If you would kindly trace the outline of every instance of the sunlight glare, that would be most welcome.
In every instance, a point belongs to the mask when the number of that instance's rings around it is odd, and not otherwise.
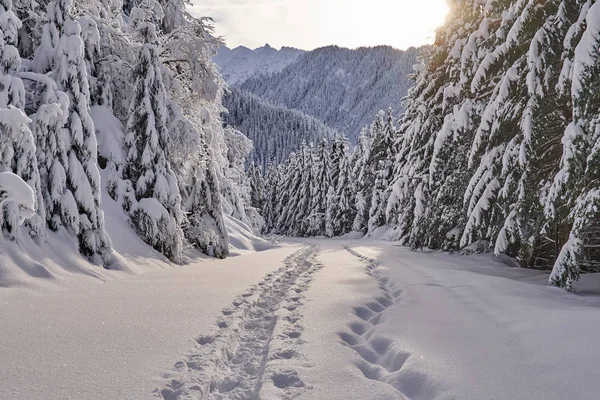
[[[395,47],[402,49],[412,46],[418,46],[433,42],[436,28],[444,23],[447,14],[449,10],[445,0],[351,0],[347,3],[353,3],[352,11],[347,20],[358,21],[364,21],[364,29],[357,29],[356,37],[352,39],[356,46],[380,44],[389,44]],[[342,16],[341,21],[345,21]]]
[[[192,0],[191,12],[199,16],[210,16],[215,18],[218,33],[226,37],[229,46],[245,45],[252,48],[261,46],[268,43],[275,47],[292,46],[307,50],[334,44],[351,48],[365,46],[388,45],[401,49],[433,43],[436,28],[443,23],[448,10],[446,0]]]

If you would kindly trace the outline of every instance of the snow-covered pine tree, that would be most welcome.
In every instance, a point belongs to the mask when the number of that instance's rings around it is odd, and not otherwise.
[[[458,199],[462,198],[470,177],[466,154],[470,151],[474,133],[474,128],[479,118],[479,107],[473,104],[480,102],[484,96],[479,95],[478,99],[473,99],[471,93],[471,82],[482,57],[486,55],[490,46],[488,42],[490,23],[494,24],[489,1],[469,1],[465,2],[453,2],[452,18],[449,26],[453,30],[445,32],[447,57],[443,67],[447,82],[442,91],[438,92],[438,100],[442,114],[441,122],[436,133],[428,165],[429,195],[426,236],[421,239],[432,247],[441,247],[447,250],[458,250],[459,240],[465,224],[463,205]]]
[[[508,215],[496,241],[496,253],[502,252],[519,259],[522,265],[529,267],[548,267],[558,255],[561,243],[565,242],[569,230],[564,220],[564,210],[560,210],[555,219],[544,211],[544,205],[547,201],[548,189],[561,166],[555,161],[559,159],[562,150],[561,141],[568,124],[568,113],[572,108],[569,94],[562,90],[558,90],[562,70],[564,42],[572,22],[578,18],[580,6],[573,2],[555,1],[546,3],[544,8],[539,7],[528,19],[524,19],[525,29],[536,29],[535,35],[530,41],[527,53],[527,68],[524,74],[527,90],[521,101],[526,104],[520,123],[522,139],[518,151],[518,156],[505,157],[504,170],[520,169],[521,173],[517,185],[518,198],[508,202]],[[500,193],[506,197],[505,192]]]
[[[45,212],[39,212],[41,216],[45,216],[45,222],[52,231],[56,231],[62,226],[72,230],[77,228],[76,219],[70,218],[68,213],[63,211],[63,199],[71,199],[72,195],[67,185],[68,152],[70,143],[68,135],[64,135],[63,128],[67,122],[69,103],[69,99],[66,93],[59,91],[55,82],[50,79],[44,79],[39,83],[43,88],[40,94],[41,103],[37,111],[31,115],[33,133],[36,140],[36,154],[40,176],[42,195],[45,206]],[[40,77],[36,75],[31,79]]]
[[[529,181],[533,176],[528,164],[533,150],[527,143],[531,143],[535,108],[543,88],[539,75],[546,73],[542,66],[547,60],[535,50],[539,45],[540,37],[547,30],[542,26],[554,2],[547,2],[543,8],[531,1],[521,1],[513,4],[502,16],[500,28],[493,33],[497,44],[492,53],[494,57],[482,60],[471,86],[475,94],[487,91],[485,81],[490,80],[495,83],[494,91],[489,98],[474,139],[470,159],[479,154],[483,154],[476,173],[472,178],[466,192],[467,222],[461,241],[464,246],[478,239],[493,242],[500,238],[495,250],[519,258],[524,265],[535,264],[537,249],[530,251],[526,247],[538,247],[539,233],[544,222],[540,216],[539,188],[540,181]],[[536,227],[527,227],[531,224],[540,224]],[[537,215],[531,214],[537,208]],[[533,235],[526,237],[524,233]]]
[[[598,95],[600,86],[600,2],[578,1],[574,4],[561,4],[562,14],[570,22],[564,42],[563,58],[564,62],[560,78],[559,89],[571,95],[572,107],[571,122],[565,131],[563,139],[564,150],[560,169],[555,178],[549,194],[546,209],[547,214],[562,223],[568,220],[560,215],[565,215],[563,210],[570,209],[573,222],[569,236],[559,253],[549,280],[550,284],[572,290],[574,281],[578,280],[583,267],[597,267],[599,256],[597,249],[600,236],[599,231],[600,177],[598,173],[600,166],[600,112],[600,99]]]
[[[296,157],[296,162],[290,166],[290,170],[288,174],[290,180],[289,193],[289,203],[286,207],[286,217],[284,223],[285,228],[284,232],[289,235],[298,236],[302,235],[302,225],[307,197],[305,195],[305,177],[307,174],[305,170],[307,161],[306,155],[307,151],[307,145],[303,143]]]
[[[221,198],[216,173],[209,158],[206,165],[199,165],[194,168],[194,175],[186,201],[185,208],[188,212],[187,223],[184,230],[186,239],[193,245],[207,255],[219,258],[225,258],[229,253],[229,241],[227,231],[225,227],[222,212],[218,212],[221,208]]]
[[[335,188],[335,204],[331,204],[332,208],[331,216],[333,228],[331,232],[334,236],[339,236],[351,232],[356,215],[354,192],[351,180],[352,174],[351,158],[350,156],[348,142],[345,137],[339,137],[337,145],[337,151],[335,160],[332,160],[333,169],[338,170],[337,178],[337,184]]]
[[[357,145],[352,157],[352,166],[353,164],[352,178],[353,190],[355,194],[355,200],[356,216],[353,225],[353,231],[360,232],[364,234],[367,232],[369,215],[370,203],[369,198],[372,193],[373,183],[370,166],[367,162],[371,145],[369,130],[365,128],[359,136]]]
[[[339,186],[340,177],[343,166],[343,158],[345,157],[346,153],[342,136],[336,133],[332,141],[329,156],[329,162],[330,166],[329,171],[329,185],[326,191],[325,225],[325,236],[332,237],[336,236],[337,228],[337,222],[335,219],[338,214],[337,210],[338,206],[337,190]]]
[[[298,221],[300,229],[299,234],[302,236],[312,236],[312,223],[314,210],[312,209],[314,195],[317,191],[316,188],[315,153],[314,145],[311,142],[308,146],[303,145],[300,152],[303,159],[302,172],[302,178],[300,192],[300,200],[298,208]]]
[[[390,194],[393,171],[394,161],[399,143],[397,136],[397,131],[392,109],[391,108],[381,115],[383,125],[376,135],[372,134],[372,148],[369,153],[368,163],[372,172],[370,178],[372,181],[371,188],[370,202],[368,226],[368,231],[373,232],[374,230],[387,224],[386,213],[388,200]]]
[[[331,163],[328,142],[326,138],[322,138],[316,150],[315,159],[315,178],[314,191],[312,197],[311,208],[312,212],[311,221],[311,228],[307,234],[313,236],[325,235],[325,217],[327,206],[327,194],[330,184],[330,175]]]
[[[279,234],[286,233],[290,227],[286,225],[287,218],[290,212],[291,202],[293,199],[292,195],[293,185],[292,175],[297,166],[297,157],[295,153],[292,153],[286,163],[281,168],[281,172],[279,180],[280,185],[276,194],[277,198],[277,204],[275,210],[275,218],[273,226],[273,231]]]
[[[277,218],[277,213],[279,192],[279,188],[282,183],[280,178],[281,174],[281,166],[276,166],[271,163],[268,167],[265,182],[265,201],[262,215],[265,221],[265,225],[263,231],[265,233],[270,233],[274,230]]]
[[[72,220],[76,219],[78,226],[74,229],[79,241],[80,252],[95,263],[107,265],[111,257],[111,242],[104,228],[104,216],[101,206],[101,194],[100,177],[97,165],[97,143],[94,126],[90,114],[90,96],[86,65],[84,59],[84,49],[80,25],[70,17],[70,2],[66,0],[59,0],[53,6],[49,5],[48,13],[54,13],[53,17],[49,17],[50,21],[54,18],[61,23],[55,57],[52,64],[54,76],[59,90],[63,91],[69,96],[69,107],[65,128],[69,132],[70,142],[67,149],[68,165],[66,179],[68,188],[72,197],[71,201],[63,205],[62,212]],[[59,26],[49,21],[48,25]],[[74,228],[73,224],[69,227]]]
[[[33,136],[28,125],[31,121],[24,113],[25,101],[25,92],[22,80],[18,77],[21,61],[18,49],[18,30],[21,26],[21,22],[12,9],[12,0],[0,0],[0,52],[1,56],[0,64],[0,172],[8,171],[15,173],[31,186],[37,198],[37,209],[38,213],[27,221],[32,236],[36,237],[43,234],[45,209],[41,192],[40,179],[36,156],[36,150]],[[11,239],[16,240],[20,226],[18,205],[13,201],[5,201],[3,207],[0,211],[0,224],[3,229],[7,230]]]
[[[135,83],[130,108],[125,140],[126,159],[123,168],[123,178],[130,182],[137,202],[133,204],[124,203],[124,207],[130,214],[134,226],[141,238],[175,262],[181,262],[184,235],[181,226],[183,222],[183,214],[181,210],[181,198],[176,178],[171,169],[165,152],[168,147],[168,134],[166,122],[166,102],[168,97],[162,79],[161,65],[157,53],[157,38],[154,24],[145,21],[138,29],[144,43],[141,47],[138,61],[133,72]]]
[[[248,170],[248,175],[250,183],[251,195],[251,206],[262,212],[265,206],[265,184],[262,169],[253,162],[250,166]]]

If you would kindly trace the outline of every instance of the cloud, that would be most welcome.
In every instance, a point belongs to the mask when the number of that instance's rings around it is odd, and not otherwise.
[[[230,48],[242,45],[253,48],[268,43],[275,47],[292,46],[309,50],[314,48],[332,44],[348,47],[368,46],[387,44],[400,48],[423,44],[433,37],[433,25],[440,22],[443,15],[443,0],[238,0],[193,0],[191,11],[194,15],[212,17],[215,21],[218,34],[224,36]]]

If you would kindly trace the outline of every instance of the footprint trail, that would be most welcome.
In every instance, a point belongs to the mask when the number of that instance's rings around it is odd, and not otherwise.
[[[168,400],[199,399],[243,399],[250,400],[264,397],[284,399],[290,399],[311,388],[302,380],[299,372],[294,368],[302,357],[302,315],[299,310],[314,274],[324,266],[317,261],[318,246],[307,246],[285,259],[283,267],[267,276],[258,284],[234,300],[230,306],[224,309],[212,333],[196,338],[197,345],[183,360],[177,363],[168,383],[164,388],[155,390],[155,396]]]
[[[406,388],[410,386],[412,393],[416,383],[402,373],[405,364],[412,354],[402,349],[398,342],[374,334],[376,327],[384,321],[386,310],[401,299],[402,291],[386,277],[382,275],[380,262],[362,255],[349,247],[344,245],[345,250],[367,263],[366,268],[366,273],[377,281],[382,294],[366,304],[353,308],[358,320],[349,325],[350,332],[341,332],[339,336],[343,344],[353,349],[362,358],[356,365],[366,378],[380,382],[390,386],[396,390],[399,399],[409,399]]]

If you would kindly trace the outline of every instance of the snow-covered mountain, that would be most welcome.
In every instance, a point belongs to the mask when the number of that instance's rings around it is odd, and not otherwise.
[[[241,84],[251,77],[258,76],[269,75],[279,72],[292,63],[295,62],[305,51],[289,47],[284,47],[279,51],[267,44],[265,46],[252,50],[246,47],[242,46],[232,49],[225,46],[221,47],[214,59],[228,84],[232,85]]]
[[[239,85],[244,89],[277,104],[302,111],[319,119],[331,127],[347,135],[351,142],[355,143],[362,128],[370,124],[378,111],[391,107],[399,114],[402,110],[402,101],[412,84],[410,77],[419,54],[419,49],[413,48],[403,51],[387,46],[368,48],[350,49],[331,46],[314,50],[299,56],[297,60],[273,75],[256,74]],[[217,61],[225,71],[223,58]]]

